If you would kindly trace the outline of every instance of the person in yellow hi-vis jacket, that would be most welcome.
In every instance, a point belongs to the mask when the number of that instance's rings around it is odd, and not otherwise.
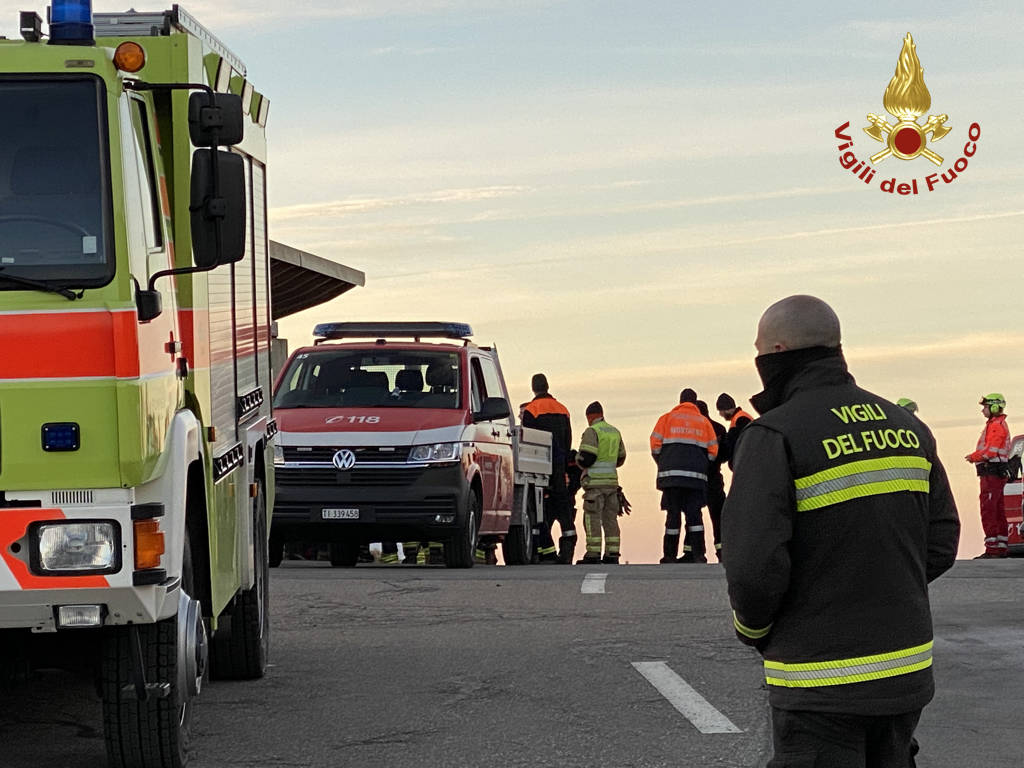
[[[586,416],[589,426],[582,435],[580,447],[577,453],[577,462],[583,471],[581,482],[584,493],[584,526],[586,534],[586,554],[577,564],[618,564],[620,549],[620,531],[617,517],[623,513],[624,508],[620,503],[620,493],[617,470],[626,460],[626,450],[619,430],[604,420],[603,407],[596,401],[586,407]],[[604,557],[602,558],[602,530],[604,535]]]

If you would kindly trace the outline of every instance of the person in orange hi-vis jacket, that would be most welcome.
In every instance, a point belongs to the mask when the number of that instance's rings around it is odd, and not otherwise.
[[[718,452],[717,436],[709,420],[701,415],[697,407],[697,396],[694,390],[687,388],[680,393],[679,404],[659,418],[650,437],[651,453],[657,465],[657,488],[663,492],[661,506],[666,512],[666,520],[661,563],[706,563],[705,536],[701,510],[706,503],[710,467]],[[685,514],[686,529],[682,557],[676,560],[682,519]]]
[[[1010,446],[1010,434],[1005,422],[1006,401],[1002,394],[994,393],[984,396],[979,402],[987,421],[979,439],[975,451],[964,458],[975,466],[980,480],[980,514],[985,537],[985,552],[974,559],[1004,558],[1008,556],[1008,532],[1005,514],[1003,492],[1008,476],[1008,465]]]

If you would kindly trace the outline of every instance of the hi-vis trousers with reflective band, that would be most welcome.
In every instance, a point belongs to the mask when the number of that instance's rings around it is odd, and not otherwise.
[[[619,506],[618,487],[590,487],[584,490],[583,504],[586,539],[586,554],[591,557],[602,555],[602,529],[604,536],[604,555],[617,556],[620,551],[620,531],[618,521]]]
[[[408,564],[413,564],[422,565],[427,563],[431,554],[435,554],[437,558],[443,557],[443,544],[440,542],[425,542],[411,541],[403,543],[403,550],[405,558],[404,562]]]
[[[787,663],[769,660],[764,661],[766,681],[769,685],[792,688],[822,687],[859,683],[910,674],[932,666],[932,652],[933,642],[929,642],[917,646],[885,653],[844,659],[802,663]]]
[[[380,561],[383,564],[397,564],[399,561],[397,546],[397,542],[382,542]]]
[[[1008,554],[1008,528],[1005,511],[1004,500],[1004,488],[1007,482],[1004,477],[997,475],[980,475],[980,508],[982,525],[985,536],[985,549],[987,554],[1002,556]]]

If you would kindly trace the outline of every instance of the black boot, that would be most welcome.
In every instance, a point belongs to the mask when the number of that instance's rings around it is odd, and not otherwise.
[[[663,538],[663,556],[659,562],[662,564],[675,563],[678,550],[679,534],[665,534]]]
[[[559,540],[559,549],[557,562],[560,564],[572,564],[577,538],[576,536],[561,536]]]
[[[688,527],[684,540],[684,555],[676,561],[684,563],[707,563],[706,546],[704,540],[704,530],[690,531]]]
[[[587,552],[582,559],[578,560],[576,564],[581,565],[587,565],[598,564],[602,563],[600,555],[588,553]]]
[[[601,559],[601,563],[608,564],[619,565],[619,554],[607,554]]]

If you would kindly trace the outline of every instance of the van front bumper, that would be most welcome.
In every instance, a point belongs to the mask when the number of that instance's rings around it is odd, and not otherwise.
[[[357,539],[364,542],[381,541],[431,540],[449,538],[457,531],[465,518],[469,496],[469,489],[464,470],[459,462],[444,465],[364,467],[342,472],[331,467],[303,465],[278,465],[275,470],[276,495],[272,523],[272,535],[286,539],[333,542]]]

